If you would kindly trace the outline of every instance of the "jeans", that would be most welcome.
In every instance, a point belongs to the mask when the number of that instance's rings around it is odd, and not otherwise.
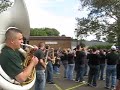
[[[36,73],[36,77],[35,86],[35,90],[45,90],[45,85],[46,81],[45,74],[45,70],[37,70]]]
[[[117,79],[120,79],[120,64],[117,64]]]
[[[75,64],[68,64],[68,66],[67,70],[68,68],[67,72],[68,70],[67,75],[67,79],[72,80],[73,80],[73,75]]]
[[[85,64],[84,76],[87,75],[88,69],[88,64]]]
[[[84,80],[83,78],[84,76],[85,65],[78,65],[76,71],[76,81],[80,81],[80,82]]]
[[[106,74],[106,87],[109,87],[110,83],[111,82],[111,87],[115,87],[116,83],[116,65],[107,65]],[[110,81],[110,80],[111,80],[111,81]]]
[[[104,74],[105,64],[100,64],[100,71],[99,69],[100,80],[103,80],[104,78]],[[99,79],[99,76],[98,77]]]
[[[54,74],[59,74],[60,70],[58,69],[61,69],[57,66],[54,66]]]
[[[89,65],[90,68],[88,78],[88,82],[89,84],[93,84],[93,86],[97,86],[97,82],[98,78],[99,68],[101,66],[97,65]]]
[[[48,61],[47,68],[47,82],[53,82],[53,66],[51,61]]]
[[[67,77],[67,73],[68,61],[64,60],[63,62],[62,60],[62,63],[64,67],[64,77],[66,78]]]

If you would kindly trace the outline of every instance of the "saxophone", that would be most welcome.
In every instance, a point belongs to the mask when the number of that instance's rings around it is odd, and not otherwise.
[[[53,65],[55,62],[54,49],[52,48],[49,49],[46,49],[45,62],[47,65],[48,63],[48,57],[50,57],[52,61],[51,61]]]
[[[21,45],[29,48],[30,49],[26,52],[23,51],[21,52],[22,49],[20,50],[19,51],[24,55],[25,59],[23,63],[23,68],[26,68],[30,63],[31,59],[34,55],[34,53],[37,49],[31,45],[25,44],[21,44]],[[30,74],[26,81],[21,83],[21,85],[25,85],[33,81],[33,80],[35,76],[35,71],[36,73],[35,68],[33,68],[31,75]]]
[[[51,48],[52,55],[51,56],[52,60],[52,64],[55,64],[55,57],[54,52],[54,48]]]
[[[45,63],[47,66],[48,62],[48,57],[49,51],[50,50],[46,49],[45,57],[44,61],[45,59]]]

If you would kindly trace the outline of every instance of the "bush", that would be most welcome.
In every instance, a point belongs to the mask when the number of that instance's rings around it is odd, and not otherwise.
[[[89,49],[94,49],[92,48],[101,49],[110,49],[112,45],[111,44],[109,45],[97,45],[89,47]]]

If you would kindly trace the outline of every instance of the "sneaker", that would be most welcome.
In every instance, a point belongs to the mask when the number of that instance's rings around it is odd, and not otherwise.
[[[110,89],[110,87],[106,86],[105,89]]]
[[[116,88],[115,87],[111,87],[110,90],[116,90]]]
[[[75,79],[72,80],[75,81]]]
[[[86,84],[88,82],[84,81],[80,81],[80,83]]]
[[[91,86],[90,82],[89,84],[88,82],[87,86]]]
[[[55,74],[59,74],[61,73],[57,73]]]
[[[68,77],[63,77],[66,78]]]
[[[53,82],[48,82],[48,84],[56,84]]]
[[[95,84],[93,84],[92,87],[97,87],[97,85]]]
[[[88,83],[87,86],[91,86],[92,88],[92,84]]]
[[[105,79],[102,80],[105,81]]]
[[[79,82],[79,80],[75,80],[75,82]]]
[[[106,80],[104,79],[99,79],[104,81]]]
[[[58,72],[54,72],[54,74],[61,74]]]

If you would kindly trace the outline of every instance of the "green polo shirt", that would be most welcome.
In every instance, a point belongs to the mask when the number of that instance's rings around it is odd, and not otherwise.
[[[2,49],[2,53],[0,55],[0,62],[1,66],[8,76],[12,77],[10,78],[16,78],[14,77],[23,71],[22,60],[19,53],[18,54],[18,50],[14,51],[14,50],[6,46]]]

